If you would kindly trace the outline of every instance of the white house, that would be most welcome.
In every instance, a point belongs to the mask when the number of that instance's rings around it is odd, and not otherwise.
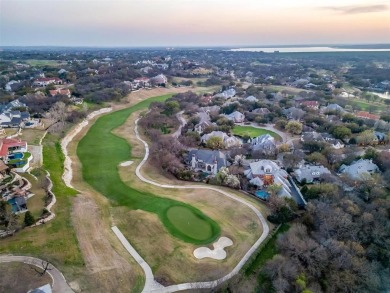
[[[315,166],[317,165],[305,165],[300,168],[295,170],[294,173],[296,178],[299,182],[306,181],[306,183],[311,183],[315,181],[320,179],[322,175],[327,174],[331,174],[331,172],[325,167],[321,165]]]
[[[245,115],[240,112],[236,111],[235,111],[232,113],[224,116],[228,119],[236,123],[240,123],[244,122],[245,118]]]
[[[260,187],[276,184],[282,187],[279,193],[280,196],[291,198],[291,190],[292,186],[288,179],[288,175],[286,171],[282,169],[275,161],[267,160],[262,160],[250,163],[249,168],[244,173],[249,180],[250,178],[250,183],[256,185]]]
[[[366,159],[361,159],[359,160],[354,162],[350,165],[348,166],[343,164],[340,168],[339,171],[347,175],[352,179],[357,180],[361,180],[374,173],[379,172],[379,169],[377,165],[370,160]]]

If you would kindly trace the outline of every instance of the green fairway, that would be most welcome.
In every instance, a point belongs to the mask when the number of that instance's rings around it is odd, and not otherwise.
[[[216,222],[206,216],[199,210],[187,204],[134,189],[123,182],[120,178],[117,167],[120,163],[131,159],[131,147],[126,140],[113,134],[112,130],[124,124],[130,115],[137,111],[148,107],[151,102],[158,101],[163,101],[173,95],[164,95],[146,100],[128,108],[105,115],[99,118],[89,130],[79,143],[77,149],[77,154],[82,164],[82,174],[85,181],[102,194],[117,204],[133,209],[140,209],[157,214],[167,229],[172,235],[190,243],[201,244],[209,243],[216,239],[220,233],[220,227]],[[167,211],[173,206],[182,208],[178,210],[179,214],[184,214],[189,218],[185,220],[198,224],[199,228],[191,227],[191,229],[183,229],[182,223],[183,219],[182,216],[173,216],[171,211],[168,218]],[[191,230],[199,230],[196,234]],[[196,217],[197,221],[193,221]]]
[[[176,223],[176,228],[181,232],[188,235],[194,239],[202,240],[207,239],[213,236],[213,232],[208,222],[200,215],[199,216],[187,207],[181,206],[173,206],[168,209],[166,213],[168,220],[172,223]]]
[[[279,141],[282,141],[282,138],[277,134],[269,130],[258,128],[253,127],[251,126],[247,126],[235,125],[232,131],[234,135],[245,136],[249,136],[252,138],[260,136],[260,135],[269,134]]]

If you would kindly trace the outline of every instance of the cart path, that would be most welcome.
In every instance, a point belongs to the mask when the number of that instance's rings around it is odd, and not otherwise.
[[[135,250],[119,230],[117,227],[113,227],[114,232],[130,254],[135,258],[145,272],[146,280],[144,288],[142,292],[157,292],[162,293],[175,292],[183,290],[196,289],[202,289],[213,288],[228,280],[237,274],[269,234],[269,227],[264,217],[256,207],[250,203],[234,195],[217,188],[195,185],[187,185],[185,186],[161,184],[145,178],[141,173],[141,169],[148,159],[149,155],[149,147],[147,143],[140,138],[138,130],[138,122],[140,118],[135,121],[135,132],[137,139],[143,143],[145,147],[145,156],[136,169],[136,176],[145,183],[151,184],[159,187],[166,188],[191,189],[206,189],[215,191],[240,203],[250,208],[256,215],[260,221],[263,227],[263,231],[261,235],[258,239],[234,268],[230,273],[214,281],[204,282],[185,283],[164,287],[154,280],[153,273],[150,267]]]

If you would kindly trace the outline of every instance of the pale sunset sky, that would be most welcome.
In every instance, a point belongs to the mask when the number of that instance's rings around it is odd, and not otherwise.
[[[40,45],[69,46],[211,46],[329,44],[345,44],[390,43],[390,1],[371,0],[214,0],[0,0],[0,46],[14,45],[29,46]]]

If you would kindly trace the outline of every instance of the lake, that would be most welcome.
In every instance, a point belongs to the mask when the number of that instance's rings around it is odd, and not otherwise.
[[[273,53],[278,50],[280,53],[301,53],[308,52],[306,53],[323,52],[390,52],[390,48],[384,49],[374,49],[364,48],[360,49],[348,48],[341,48],[322,46],[324,47],[270,47],[248,48],[239,48],[231,49],[228,51],[249,52],[257,52]]]

